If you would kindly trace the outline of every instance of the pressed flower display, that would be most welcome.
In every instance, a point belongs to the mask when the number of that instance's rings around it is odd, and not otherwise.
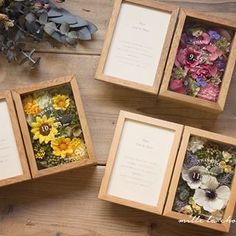
[[[219,95],[231,47],[234,34],[232,30],[218,26],[195,21],[193,22],[190,17],[186,22],[182,32],[180,43],[177,51],[169,85],[169,90],[179,93],[195,97],[213,102],[217,102]]]
[[[28,93],[22,96],[23,107],[25,114],[30,134],[38,170],[73,162],[78,162],[89,158],[77,110],[72,90],[70,84],[66,84],[30,93]]]
[[[231,192],[231,186],[234,175],[236,163],[236,148],[232,146],[215,142],[196,136],[191,136],[188,145],[180,178],[178,185],[173,207],[174,211],[208,220],[213,220],[219,223],[222,221],[224,215],[224,211],[230,198]]]

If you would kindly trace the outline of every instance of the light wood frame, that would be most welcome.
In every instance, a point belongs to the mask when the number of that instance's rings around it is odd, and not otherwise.
[[[22,175],[0,180],[0,187],[2,186],[9,185],[15,183],[20,182],[31,179],[31,177],[28,164],[26,155],[20,129],[18,122],[16,113],[12,96],[10,91],[1,91],[0,94],[0,101],[2,100],[6,101],[9,113],[11,120],[12,126],[14,133],[17,146],[18,150],[18,152],[23,173]]]
[[[189,140],[192,135],[204,138],[218,143],[229,144],[235,146],[236,144],[236,139],[218,134],[186,126],[184,129],[183,136],[181,144],[173,174],[171,183],[163,215],[169,217],[179,220],[190,220],[191,222],[192,217],[188,215],[176,212],[172,210],[178,185],[185,156]],[[236,198],[236,169],[235,174],[232,182],[231,191],[231,195],[224,214],[223,220],[226,220],[228,217],[233,216],[234,209]],[[219,231],[225,232],[229,232],[230,227],[230,223],[223,223],[219,224],[215,223],[214,224],[203,220],[205,222],[194,222],[194,224],[212,229]]]
[[[177,21],[179,9],[177,6],[175,6],[150,0],[115,0],[113,11],[108,28],[102,52],[96,73],[96,79],[108,82],[146,92],[153,94],[157,94],[160,88],[162,78],[172,39]],[[126,80],[125,78],[118,78],[110,76],[104,74],[104,70],[107,58],[112,41],[113,36],[121,7],[123,2],[133,4],[166,12],[171,14],[170,22],[168,28],[168,29],[162,51],[161,56],[157,70],[155,80],[153,86],[150,86],[143,84]]]
[[[127,112],[121,110],[119,117],[111,147],[106,167],[99,194],[98,198],[105,200],[127,206],[158,214],[162,214],[163,212],[165,202],[171,177],[175,162],[179,145],[181,138],[183,129],[182,125],[169,122],[152,118],[145,116]],[[115,162],[116,156],[119,146],[119,144],[125,121],[127,120],[131,120],[146,124],[164,128],[175,131],[175,135],[168,163],[167,165],[168,167],[165,173],[165,177],[161,187],[160,196],[156,207],[128,200],[114,196],[108,194],[107,192],[112,171]]]
[[[26,148],[30,166],[33,179],[35,178],[47,175],[64,171],[75,168],[91,165],[95,165],[96,163],[92,141],[89,130],[84,109],[77,82],[76,78],[73,76],[67,76],[69,77],[64,77],[57,79],[43,82],[27,87],[20,88],[13,91],[13,96],[15,103],[21,128],[23,135],[24,141]],[[77,162],[76,161],[71,163],[65,164],[58,166],[46,168],[47,169],[38,170],[33,149],[30,135],[23,107],[21,96],[25,94],[40,90],[44,90],[63,85],[64,84],[70,84],[73,94],[76,105],[77,110],[83,133],[89,157],[88,159]]]
[[[217,113],[222,112],[224,108],[228,92],[234,69],[236,57],[236,32],[232,42],[231,51],[229,55],[227,64],[221,86],[219,97],[217,102],[213,102],[198,98],[187,95],[182,94],[169,90],[169,85],[172,71],[179,44],[181,37],[182,32],[187,18],[191,18],[195,19],[199,21],[206,22],[207,24],[211,24],[223,26],[226,28],[236,29],[236,21],[234,21],[214,16],[210,16],[203,13],[185,9],[180,9],[179,19],[168,59],[166,68],[159,95],[162,99],[172,100],[186,104],[191,106],[195,108],[199,108]]]

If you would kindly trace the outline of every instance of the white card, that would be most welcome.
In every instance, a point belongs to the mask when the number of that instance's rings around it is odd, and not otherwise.
[[[110,48],[104,70],[105,75],[116,77],[125,80],[135,82],[146,85],[153,86],[164,43],[168,28],[171,16],[172,15],[158,10],[132,4],[128,3],[122,3],[119,15]]]
[[[108,187],[108,194],[124,199],[152,206],[157,206],[160,193],[170,156],[170,154],[175,136],[175,131],[130,120],[126,120],[123,129],[115,160]]]
[[[7,104],[5,100],[0,100],[0,125],[1,129],[0,136],[0,180],[18,176],[23,175],[23,171],[22,168],[15,138],[14,133],[12,126],[11,119],[9,113]]]

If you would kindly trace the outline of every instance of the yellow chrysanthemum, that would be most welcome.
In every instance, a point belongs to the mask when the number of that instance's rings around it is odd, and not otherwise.
[[[36,101],[33,97],[29,95],[29,96],[26,97],[23,101],[23,106],[24,110],[27,115],[34,115],[38,114],[41,110],[40,110],[39,106]]]
[[[59,156],[63,158],[69,155],[73,154],[74,151],[72,145],[71,140],[70,138],[66,138],[62,136],[57,139],[52,141],[51,144],[51,146],[53,150],[53,154],[57,156]]]
[[[70,98],[68,96],[64,95],[57,95],[53,97],[53,107],[57,110],[64,110],[64,111],[69,107],[70,103]]]
[[[45,114],[42,118],[40,117],[36,117],[36,122],[33,122],[31,125],[32,128],[31,131],[34,134],[33,139],[35,140],[39,139],[40,144],[44,142],[47,144],[50,141],[54,139],[56,134],[58,133],[57,126],[58,126],[56,122],[55,123],[55,118],[51,117],[52,118],[47,118]]]

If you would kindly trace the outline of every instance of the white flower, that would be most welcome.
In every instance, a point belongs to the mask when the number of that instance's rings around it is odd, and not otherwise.
[[[190,152],[191,150],[193,154],[194,153],[198,150],[202,149],[203,148],[206,141],[205,139],[199,137],[193,136],[193,138],[192,136],[188,145],[188,149]]]
[[[38,104],[40,108],[41,109],[42,109],[46,108],[50,106],[52,102],[51,97],[48,93],[44,93],[46,94],[41,94],[37,97],[36,101]]]
[[[190,188],[192,189],[196,189],[200,187],[202,183],[201,182],[204,175],[208,172],[206,168],[202,166],[194,166],[187,170],[188,169],[183,169],[182,172],[182,176],[183,180],[185,180]]]
[[[201,189],[200,188],[195,190],[195,195],[194,193],[193,199],[197,205],[204,207],[204,211],[205,210],[211,213],[217,211],[217,210],[221,210],[225,208],[229,199],[231,192],[229,187],[227,186],[222,186],[218,187],[220,185],[219,184],[216,178],[212,176],[203,176],[202,180]]]

